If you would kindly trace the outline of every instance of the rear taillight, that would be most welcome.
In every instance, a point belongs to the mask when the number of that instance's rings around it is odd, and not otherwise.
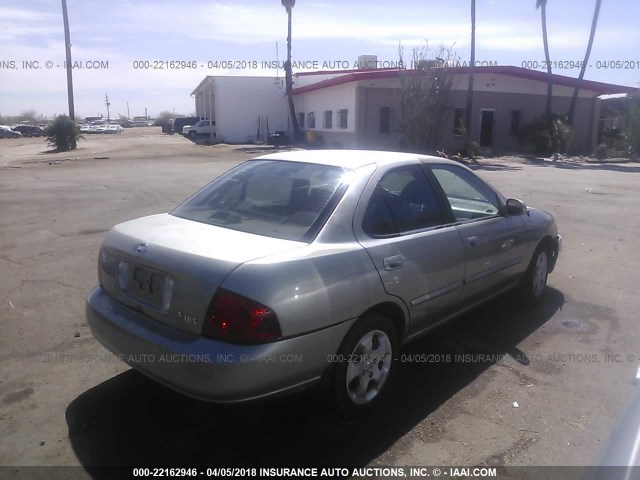
[[[259,303],[221,288],[215,295],[210,308],[210,312],[204,326],[203,335],[210,338],[230,343],[245,344],[256,344],[274,341],[281,337],[280,326],[276,315],[271,309]]]

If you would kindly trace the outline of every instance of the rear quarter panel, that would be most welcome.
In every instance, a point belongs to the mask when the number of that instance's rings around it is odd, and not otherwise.
[[[402,309],[405,323],[408,317],[406,307],[401,300],[386,293],[376,269],[365,249],[356,241],[353,230],[353,215],[368,181],[376,170],[376,165],[372,164],[358,169],[349,188],[314,241],[306,246],[292,251],[258,259],[241,265],[226,278],[222,287],[260,302],[274,310],[279,319],[283,335],[287,337],[321,329],[359,317],[370,308],[383,302],[392,302]]]
[[[246,263],[234,270],[224,282],[223,287],[257,301],[271,308],[279,318],[283,336],[289,337],[320,329],[358,317],[369,308],[390,298],[395,302],[394,297],[389,297],[384,290],[379,277],[366,251],[357,244],[348,245],[338,244],[317,246],[311,245],[296,252],[297,258],[279,256],[266,260]]]

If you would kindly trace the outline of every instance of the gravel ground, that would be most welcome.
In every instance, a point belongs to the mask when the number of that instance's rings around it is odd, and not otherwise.
[[[84,299],[96,282],[96,257],[103,235],[113,224],[144,215],[168,210],[216,176],[241,161],[263,152],[264,147],[212,146],[197,145],[179,136],[160,135],[158,128],[129,129],[119,136],[88,136],[74,153],[46,153],[43,139],[0,140],[0,325],[0,465],[116,465],[199,464],[232,466],[240,464],[291,466],[308,463],[335,465],[586,465],[598,456],[628,393],[640,359],[638,314],[640,304],[638,237],[640,233],[640,163],[592,164],[565,158],[555,162],[511,157],[480,160],[475,170],[504,193],[554,213],[564,238],[564,248],[541,307],[527,311],[507,295],[448,324],[431,335],[407,347],[397,384],[384,415],[361,422],[339,421],[312,392],[275,401],[241,406],[216,406],[183,397],[149,381],[114,359],[92,337],[84,319]]]

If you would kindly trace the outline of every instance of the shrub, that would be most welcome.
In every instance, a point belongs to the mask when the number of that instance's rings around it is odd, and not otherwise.
[[[521,143],[526,144],[532,144],[537,155],[547,155],[558,152],[566,152],[569,146],[572,134],[571,128],[568,124],[566,116],[558,114],[553,114],[549,117],[543,115],[536,117],[530,122],[526,124],[521,128],[518,136]]]
[[[65,115],[59,115],[53,122],[49,123],[45,133],[48,143],[55,146],[58,151],[66,151],[76,149],[78,140],[83,137],[80,134],[80,130],[76,123],[67,116]]]
[[[606,144],[602,143],[596,147],[594,154],[596,159],[601,160],[607,159],[609,156],[609,148]]]
[[[626,133],[620,129],[615,127],[610,127],[605,130],[602,135],[602,141],[609,149],[609,157],[627,157],[630,155],[631,145]]]

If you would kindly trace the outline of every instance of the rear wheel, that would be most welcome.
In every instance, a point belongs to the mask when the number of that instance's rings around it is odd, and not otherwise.
[[[522,297],[525,303],[532,305],[538,302],[542,296],[546,287],[547,283],[549,263],[549,253],[544,247],[540,246],[534,254],[528,269],[523,280],[520,288]]]
[[[338,353],[337,363],[333,378],[333,395],[342,413],[349,417],[355,417],[363,415],[379,404],[389,390],[396,370],[396,362],[394,357],[398,352],[398,343],[396,331],[389,319],[379,314],[371,314],[360,319],[352,328],[347,335]]]

